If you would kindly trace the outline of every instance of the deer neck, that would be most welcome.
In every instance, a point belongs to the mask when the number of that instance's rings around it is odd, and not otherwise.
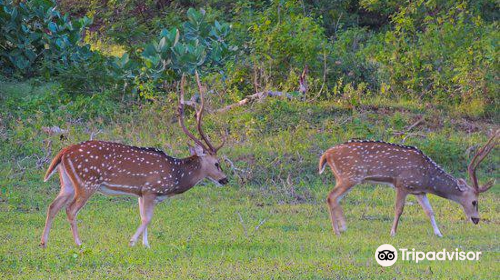
[[[172,176],[174,177],[177,184],[182,192],[186,191],[194,186],[205,177],[202,173],[201,160],[197,155],[181,159],[176,159],[177,163],[176,167],[173,172]]]
[[[444,171],[440,170],[431,178],[432,184],[429,192],[434,194],[447,199],[456,200],[456,198],[460,196],[462,192],[459,187],[456,179],[452,176]]]

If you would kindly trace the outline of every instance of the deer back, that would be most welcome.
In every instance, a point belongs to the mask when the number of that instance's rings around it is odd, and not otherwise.
[[[326,151],[324,156],[326,160],[331,167],[336,177],[343,180],[351,180],[355,182],[371,181],[387,183],[394,185],[400,184],[412,188],[420,189],[425,188],[430,185],[435,181],[453,179],[438,165],[421,151],[415,147],[400,145],[378,141],[352,140],[351,141],[335,146]]]
[[[162,151],[154,148],[144,148],[103,141],[88,141],[72,146],[65,149],[61,159],[64,165],[74,177],[78,183],[84,190],[91,191],[105,187],[109,194],[121,194],[125,193],[139,195],[145,192],[152,192],[161,195],[165,195],[183,192],[182,181],[189,176],[195,170],[200,168],[195,158],[179,159],[168,156]],[[190,168],[187,172],[186,163]]]

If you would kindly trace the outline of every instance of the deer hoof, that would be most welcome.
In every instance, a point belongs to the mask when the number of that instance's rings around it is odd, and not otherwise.
[[[45,242],[40,242],[39,245],[39,247],[45,249],[47,246]]]
[[[134,240],[130,240],[129,243],[130,248],[131,247],[135,246],[136,241]]]

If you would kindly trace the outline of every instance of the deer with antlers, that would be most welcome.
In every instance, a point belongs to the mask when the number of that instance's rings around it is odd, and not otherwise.
[[[390,235],[395,236],[400,216],[403,212],[406,196],[412,194],[416,196],[417,200],[429,218],[436,236],[443,237],[435,221],[433,210],[425,194],[430,193],[459,203],[463,208],[468,218],[475,224],[479,223],[478,204],[478,196],[493,186],[494,182],[490,181],[481,187],[478,183],[476,172],[478,166],[497,144],[499,133],[498,130],[480,150],[476,153],[468,167],[468,172],[472,183],[472,187],[463,179],[457,179],[447,173],[438,165],[417,148],[378,141],[352,140],[328,149],[321,157],[319,161],[319,174],[323,173],[326,165],[330,166],[336,180],[336,185],[326,198],[334,233],[340,236],[340,232],[346,230],[346,223],[342,208],[339,203],[346,193],[355,186],[362,183],[387,184],[395,188],[396,196],[395,215]]]
[[[95,192],[107,195],[130,195],[138,197],[141,223],[137,230],[130,240],[130,246],[134,246],[141,233],[144,246],[149,247],[147,232],[147,228],[152,218],[154,206],[166,198],[185,192],[205,178],[209,178],[217,184],[224,185],[229,182],[221,167],[217,153],[225,142],[225,138],[220,146],[214,147],[202,129],[202,120],[204,109],[204,103],[202,87],[196,72],[196,79],[200,92],[201,106],[196,112],[197,129],[200,135],[201,140],[194,136],[187,128],[184,123],[184,95],[185,77],[182,75],[178,106],[179,118],[179,123],[186,135],[194,141],[196,145],[188,148],[192,156],[180,159],[166,155],[163,151],[153,148],[143,148],[116,143],[100,141],[89,141],[67,147],[61,150],[53,160],[45,175],[44,181],[48,180],[55,172],[59,171],[61,188],[60,193],[51,204],[48,209],[45,226],[41,239],[41,247],[46,246],[51,226],[55,216],[64,206],[70,223],[75,243],[80,247],[81,243],[78,232],[76,218],[78,212]]]

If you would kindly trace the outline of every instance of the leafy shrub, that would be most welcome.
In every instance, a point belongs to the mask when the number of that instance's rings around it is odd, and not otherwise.
[[[234,13],[235,8],[241,3],[231,0],[192,0],[188,1],[180,0],[149,0],[139,1],[133,0],[111,1],[98,1],[94,0],[85,2],[72,0],[60,0],[58,2],[62,10],[74,15],[86,15],[95,19],[92,27],[92,31],[101,37],[110,39],[113,43],[122,46],[128,51],[134,51],[137,46],[154,38],[165,26],[181,28],[184,21],[187,19],[186,13],[190,7],[199,10],[201,7],[207,11],[207,17],[209,22],[213,22],[213,18],[226,21],[230,21]],[[266,2],[261,0],[251,2]]]
[[[280,1],[274,1],[273,5],[260,14],[250,28],[251,34],[251,44],[253,48],[253,54],[256,58],[268,72],[269,78],[276,84],[282,83],[286,78],[291,69],[301,73],[306,64],[313,71],[323,68],[321,59],[323,49],[326,43],[326,38],[320,25],[315,22],[313,18],[305,16],[301,10],[298,1],[287,1],[282,6]]]
[[[201,71],[214,70],[223,64],[231,55],[233,48],[229,45],[226,39],[230,31],[230,25],[227,23],[222,23],[216,20],[212,24],[207,22],[205,10],[196,11],[190,8],[187,12],[187,21],[183,23],[182,28],[177,28],[163,29],[158,38],[145,45],[143,49],[139,54],[139,58],[136,62],[140,68],[129,67],[134,61],[129,59],[132,55],[125,55],[113,64],[118,69],[129,69],[127,76],[143,96],[155,95],[154,91],[166,82],[171,83],[179,79],[182,73],[193,74],[195,70]]]
[[[194,73],[194,70],[202,66],[206,68],[217,66],[230,56],[230,48],[225,39],[230,31],[229,24],[216,21],[211,25],[206,20],[204,10],[197,11],[193,9],[189,9],[187,13],[188,19],[183,25],[181,29],[176,28],[164,29],[160,32],[159,41],[154,40],[145,46],[141,56],[147,68],[151,69],[151,76],[156,78],[155,74],[161,75],[165,69],[171,69],[178,73]]]
[[[88,45],[79,45],[83,30],[91,23],[87,17],[71,21],[67,15],[63,15],[55,9],[56,3],[52,0],[37,0],[17,3],[12,0],[0,0],[0,65],[4,72],[11,74],[19,73],[24,76],[31,76],[40,72],[47,76],[58,72],[74,63],[84,61],[92,55]]]
[[[499,74],[494,70],[498,62],[497,50],[493,47],[499,36],[497,23],[487,24],[479,17],[472,14],[465,3],[456,4],[450,9],[434,15],[429,15],[424,18],[421,26],[413,16],[425,7],[422,0],[413,3],[393,16],[393,21],[395,28],[385,34],[385,47],[376,55],[376,59],[381,63],[380,71],[385,72],[386,82],[393,94],[451,103],[467,102],[472,99],[478,98],[491,102],[498,102],[498,85],[496,81]]]
[[[297,91],[299,76],[307,65],[309,69],[308,79],[314,80],[323,75],[324,53],[327,41],[322,28],[313,18],[306,15],[303,11],[300,1],[272,1],[270,5],[265,5],[258,1],[254,2],[241,1],[235,11],[236,15],[233,22],[234,30],[230,37],[231,43],[238,46],[238,52],[234,61],[230,61],[226,66],[227,72],[224,82],[229,90],[230,98],[237,99],[252,93],[256,90],[275,89],[286,91]]]
[[[379,85],[379,80],[377,68],[379,67],[371,58],[373,49],[378,48],[375,36],[364,28],[352,28],[338,33],[336,40],[329,46],[328,69],[328,79],[330,88],[343,84],[350,85],[356,88],[360,86],[372,90],[378,89]]]

